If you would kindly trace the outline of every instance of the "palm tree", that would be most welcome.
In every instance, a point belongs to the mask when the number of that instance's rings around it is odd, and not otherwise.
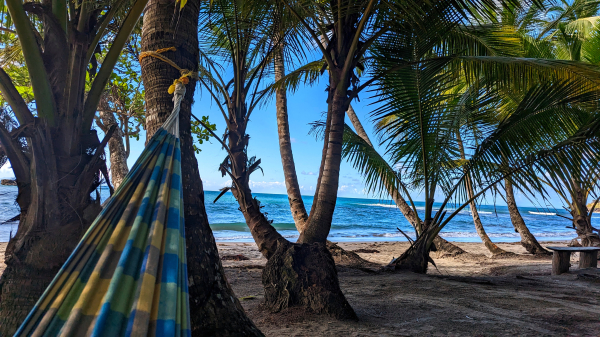
[[[263,274],[263,282],[267,307],[276,312],[289,306],[304,306],[318,313],[326,313],[339,318],[356,319],[356,315],[341,292],[333,259],[324,245],[293,244],[281,236],[262,212],[260,202],[253,196],[249,185],[250,175],[260,169],[261,160],[249,156],[247,150],[250,138],[245,132],[251,115],[273,90],[264,82],[270,75],[271,63],[279,54],[274,53],[282,39],[273,33],[277,24],[272,18],[278,7],[266,2],[254,4],[246,1],[214,1],[205,8],[203,20],[204,26],[201,43],[205,48],[202,54],[199,81],[219,107],[227,127],[223,140],[215,136],[228,154],[219,167],[222,174],[231,177],[232,185],[224,189],[218,197],[230,190],[238,202],[241,211],[260,251],[269,260]],[[233,76],[229,81],[217,64],[223,64],[232,68]],[[277,69],[277,77],[282,69]],[[322,275],[315,279],[313,275]]]
[[[290,73],[281,81],[283,86],[287,82],[298,83],[300,77],[304,77],[306,82],[314,81],[316,75],[328,69],[329,81],[328,113],[325,124],[323,153],[313,206],[308,217],[299,203],[294,204],[295,200],[300,200],[300,195],[293,178],[290,165],[284,166],[290,202],[297,226],[301,229],[300,242],[324,241],[329,231],[335,203],[339,176],[340,148],[343,136],[344,112],[349,110],[351,100],[358,97],[359,93],[368,87],[375,90],[380,87],[379,80],[383,74],[373,72],[369,66],[373,58],[372,48],[386,38],[413,26],[419,26],[430,33],[430,41],[437,41],[440,35],[456,26],[468,14],[473,18],[488,20],[495,16],[497,3],[470,1],[463,2],[443,1],[435,4],[407,1],[341,1],[308,2],[304,1],[281,1],[298,21],[303,36],[310,36],[323,54],[323,59],[306,65]],[[409,222],[414,223],[416,215],[411,214],[406,202],[399,194],[395,199]],[[287,144],[285,128],[279,128],[282,133],[280,138],[282,154],[285,158],[291,158],[291,148],[284,146]],[[477,43],[478,36],[468,33],[461,35],[462,41],[466,40],[477,50],[487,47]],[[436,237],[439,248],[451,246],[447,241]],[[392,72],[411,64],[405,62],[385,71]],[[359,70],[367,80],[363,84],[354,69]],[[501,5],[519,8],[512,1]],[[451,247],[457,253],[463,252],[455,247]],[[279,126],[285,125],[279,117]],[[422,47],[429,48],[426,41]]]
[[[581,159],[586,168],[592,169],[595,155],[591,150],[598,146],[597,125],[600,121],[580,119],[579,109],[575,113],[572,105],[596,100],[597,92],[587,88],[580,80],[570,82],[550,80],[561,73],[550,74],[549,78],[538,78],[538,85],[529,89],[518,103],[511,107],[512,111],[496,125],[487,123],[490,119],[478,109],[457,109],[450,102],[456,100],[459,93],[452,91],[457,85],[456,74],[450,60],[443,58],[437,62],[405,69],[383,79],[387,85],[378,96],[385,104],[372,114],[381,122],[378,132],[393,163],[407,171],[404,178],[412,182],[413,187],[423,189],[426,196],[425,217],[416,241],[406,253],[392,264],[394,268],[407,268],[421,272],[426,270],[429,250],[435,235],[461,210],[496,184],[506,179],[530,186],[537,191],[543,191],[535,173],[551,165],[573,168],[573,162],[566,161],[563,156],[574,156]],[[462,63],[471,78],[473,73],[487,74],[487,78],[501,78],[497,83],[505,85],[514,71],[532,74],[533,69],[526,69],[535,63],[544,64],[535,60],[528,60],[526,64],[515,62],[494,64],[492,69],[473,71],[474,64],[464,64],[481,58],[457,56],[456,61]],[[462,160],[456,134],[463,128],[477,128],[485,130],[483,140],[466,162]],[[349,143],[347,151],[355,162],[365,161],[365,155],[353,149],[362,145]],[[441,190],[445,196],[440,209],[433,215],[433,195]],[[391,58],[389,49],[380,62],[388,67],[400,61]],[[453,199],[459,207],[446,217],[446,205]],[[481,95],[494,88],[487,85],[478,91]],[[476,194],[469,193],[470,186]],[[486,67],[491,64],[483,62]]]
[[[187,250],[187,258],[192,334],[202,336],[237,336],[241,335],[258,336],[262,335],[245,313],[227,281],[218,253],[217,247],[209,225],[204,204],[204,193],[196,158],[190,120],[196,80],[192,78],[187,86],[187,91],[181,106],[179,126],[182,154],[183,193]],[[152,51],[177,46],[176,51],[168,51],[163,54],[180,67],[193,71],[198,70],[199,52],[198,34],[205,35],[205,30],[198,30],[198,23],[201,1],[189,1],[178,13],[173,10],[180,4],[171,3],[165,6],[161,0],[150,0],[146,9],[142,31],[142,51]],[[144,57],[141,62],[147,109],[146,122],[147,137],[150,138],[166,119],[172,109],[172,96],[167,91],[173,80],[179,78],[182,74],[166,62],[152,57]],[[175,12],[176,24],[171,24]]]
[[[2,7],[4,20],[9,14],[8,33],[17,37],[31,82],[35,105],[27,104],[6,71],[0,69],[0,89],[20,127],[13,130],[0,126],[0,141],[4,152],[10,161],[19,189],[17,201],[21,210],[20,224],[17,233],[7,246],[5,261],[7,267],[0,279],[0,335],[10,335],[25,317],[77,243],[83,233],[100,209],[99,200],[90,199],[90,194],[100,183],[99,171],[105,171],[104,148],[113,130],[101,141],[91,128],[98,103],[122,49],[144,8],[146,1],[85,1],[76,6],[68,6],[68,1],[56,0],[49,6],[40,2],[24,2],[17,0],[6,0]],[[120,28],[112,37],[112,42],[100,70],[88,73],[93,80],[86,96],[86,77],[89,66],[94,64],[99,41],[106,36],[108,24]]]
[[[289,127],[287,103],[287,92],[285,87],[281,86],[276,89],[275,95],[276,109],[276,119],[277,119],[280,153],[290,208],[295,224],[299,232],[303,231],[305,224],[308,219],[308,215],[303,201],[297,176],[291,143],[291,137]],[[289,49],[285,47],[287,42],[286,37],[294,37],[282,24],[288,22],[283,15],[283,10],[280,6],[276,12],[278,20],[276,22],[277,35],[275,35],[276,46],[273,52],[274,78],[276,82],[282,81],[286,74],[285,67],[286,60],[285,51]]]
[[[526,11],[506,11],[503,15],[503,21],[515,26],[525,46],[524,57],[543,58],[557,60],[566,60],[590,63],[596,65],[600,64],[598,57],[600,49],[600,31],[597,25],[600,2],[591,0],[577,0],[570,2],[564,1],[545,8],[533,6]],[[590,184],[594,176],[575,178],[577,172],[565,173],[559,176],[558,181],[552,182],[550,187],[556,191],[570,211],[572,216],[571,221],[579,237],[571,243],[579,246],[578,238],[583,245],[600,245],[600,240],[591,225],[591,211],[585,206],[595,184]],[[531,237],[523,226],[524,222],[517,210],[515,205],[513,187],[511,183],[506,182],[506,191],[507,201],[515,229],[522,235],[522,245],[539,251],[539,248],[525,237]],[[591,114],[595,112],[593,108],[587,113]]]
[[[274,52],[275,81],[279,83],[276,87],[276,105],[279,142],[283,169],[290,208],[296,226],[299,232],[303,231],[308,219],[308,214],[304,205],[297,177],[291,144],[287,108],[286,88],[283,83],[293,82],[297,85],[302,82],[299,77],[305,76],[304,83],[313,82],[322,74],[320,62],[313,62],[295,71],[286,78],[285,73],[285,64],[286,38],[285,28],[281,27],[279,35],[285,37]],[[409,222],[414,225],[418,219],[406,201],[401,195],[390,188],[388,192]],[[367,143],[372,145],[366,133],[351,104],[349,104],[346,113],[360,137],[364,139]],[[462,249],[437,236],[435,241],[436,249],[450,255],[456,255],[464,253]],[[326,42],[324,36],[320,36],[320,42],[323,46]],[[292,35],[290,43],[296,43],[296,35]],[[278,10],[278,15],[283,15],[284,10]],[[344,251],[339,246],[335,248]],[[278,22],[286,22],[285,19]],[[326,61],[321,59],[321,63]],[[289,26],[288,30],[293,29]]]

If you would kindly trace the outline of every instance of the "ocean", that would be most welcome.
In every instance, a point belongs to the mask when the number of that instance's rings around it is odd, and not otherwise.
[[[329,239],[335,242],[346,241],[406,241],[405,236],[396,229],[399,228],[414,238],[414,230],[392,201],[378,199],[338,198]],[[238,204],[229,192],[214,203],[212,202],[219,192],[205,191],[207,214],[216,240],[220,242],[252,242],[252,237],[238,208]],[[575,231],[565,227],[570,225],[570,221],[556,215],[570,216],[565,210],[525,207],[521,207],[520,211],[531,232],[541,241],[556,240],[570,240],[576,236]],[[284,237],[293,240],[298,237],[289,208],[287,195],[254,193],[255,197],[260,201],[264,211],[275,227]],[[480,217],[489,236],[495,242],[512,242],[520,240],[519,234],[515,232],[510,220],[507,207],[499,206],[481,205],[479,209]],[[463,210],[441,231],[441,236],[451,241],[472,242],[481,242],[475,230],[469,208]],[[0,186],[0,223],[2,223],[18,214],[18,208],[15,202],[17,188],[13,186]],[[16,233],[18,222],[0,224],[0,241],[6,242]],[[312,195],[302,197],[308,210],[312,202]],[[424,209],[424,203],[415,203],[421,216]],[[102,198],[108,198],[108,191],[105,186],[101,191]]]

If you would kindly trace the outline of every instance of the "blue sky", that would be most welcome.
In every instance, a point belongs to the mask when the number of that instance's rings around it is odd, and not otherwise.
[[[322,112],[327,109],[325,86],[327,82],[325,75],[320,82],[312,87],[303,87],[293,94],[288,94],[288,104],[290,128],[295,162],[300,186],[303,195],[313,195],[321,159],[322,141],[317,141],[313,136],[308,134],[310,127],[309,123],[320,119]],[[251,176],[251,188],[253,192],[282,194],[286,193],[284,178],[279,151],[275,104],[272,98],[268,103],[253,112],[247,131],[250,136],[249,155],[261,158],[264,175],[259,170]],[[202,152],[197,155],[199,167],[205,190],[214,191],[231,183],[228,177],[222,177],[217,168],[226,155],[217,142],[212,140],[201,145]],[[338,196],[357,198],[379,198],[381,197],[366,194],[361,176],[349,163],[342,162]],[[217,124],[217,134],[221,136],[225,127],[221,113],[208,96],[202,92],[199,85],[196,89],[195,100],[192,110],[197,117],[208,115],[211,123]],[[369,114],[374,108],[373,101],[368,98],[369,93],[365,92],[361,97],[361,102],[353,101],[353,107],[374,142],[376,138],[373,134]],[[131,154],[128,161],[130,168],[144,148],[145,135],[141,135],[139,143],[132,139]],[[0,178],[9,178],[14,176],[8,164],[0,169]],[[517,194],[517,201],[520,206],[533,206],[525,196]],[[423,196],[413,192],[413,200],[422,202]],[[552,199],[554,207],[562,207],[557,197]],[[497,198],[496,205],[505,205],[502,199]],[[482,204],[492,204],[493,200],[489,198]],[[442,201],[442,195],[436,195],[436,201]]]

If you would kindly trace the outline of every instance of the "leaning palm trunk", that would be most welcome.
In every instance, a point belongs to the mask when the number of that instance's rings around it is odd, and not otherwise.
[[[509,254],[508,252],[500,248],[495,244],[491,240],[487,234],[484,228],[478,213],[475,200],[474,200],[469,203],[470,212],[471,212],[475,227],[478,234],[485,246],[488,250],[494,256],[505,254]],[[465,152],[463,143],[459,131],[456,131],[457,142],[462,160],[466,160]],[[465,182],[467,193],[468,198],[472,199],[475,194],[473,188],[472,182],[468,176]]]
[[[291,145],[287,107],[286,88],[278,88],[276,91],[276,103],[278,132],[282,165],[284,173],[289,204],[297,230],[302,233],[308,216],[299,187]],[[327,248],[333,257],[336,264],[340,264],[351,267],[357,267],[361,268],[372,264],[363,259],[355,253],[346,251],[335,243],[327,241]],[[279,81],[285,74],[284,59],[281,47],[274,52],[274,58],[275,80]]]
[[[519,211],[515,200],[513,186],[509,179],[505,179],[506,200],[512,223],[516,231],[520,234],[522,246],[531,254],[550,254],[547,250],[542,247],[527,227]]]
[[[262,335],[246,315],[225,277],[214,238],[208,222],[204,204],[204,193],[193,146],[190,119],[195,83],[192,79],[187,86],[187,92],[182,104],[180,114],[180,134],[182,155],[183,195],[189,283],[189,291],[192,335],[205,336],[221,336]],[[174,10],[174,2],[166,5],[161,0],[150,0],[146,9],[142,34],[142,51],[150,51],[177,46],[177,51],[163,54],[182,68],[193,70],[197,70],[199,54],[198,43],[198,29],[199,1],[189,1],[178,17],[179,23],[177,32],[171,24]],[[168,112],[172,106],[171,95],[166,91],[174,80],[182,75],[169,64],[151,57],[146,57],[141,62],[147,109],[146,127],[148,140],[168,116]]]
[[[297,177],[291,144],[288,116],[286,89],[282,87],[277,89],[276,94],[276,105],[279,142],[280,151],[289,203],[293,218],[297,228],[300,233],[302,232],[308,216],[302,197]],[[284,58],[282,48],[278,48],[274,53],[275,80],[278,81],[285,75]]]
[[[320,242],[325,243],[330,230],[337,199],[337,194],[339,183],[339,173],[341,164],[345,114],[349,104],[347,100],[347,91],[348,85],[345,86],[335,80],[333,76],[330,76],[330,88],[339,88],[336,90],[329,90],[328,101],[330,102],[328,108],[328,124],[326,128],[323,153],[324,157],[321,163],[319,175],[318,186],[310,213],[309,218],[303,231],[300,235],[298,242],[305,243]]]

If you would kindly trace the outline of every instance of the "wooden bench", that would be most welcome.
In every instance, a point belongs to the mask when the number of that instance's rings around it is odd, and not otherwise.
[[[600,250],[600,247],[546,247],[549,249],[553,250],[552,269],[552,275],[558,275],[569,271],[571,253],[576,252],[580,253],[579,269],[588,268],[597,268],[597,255]]]

